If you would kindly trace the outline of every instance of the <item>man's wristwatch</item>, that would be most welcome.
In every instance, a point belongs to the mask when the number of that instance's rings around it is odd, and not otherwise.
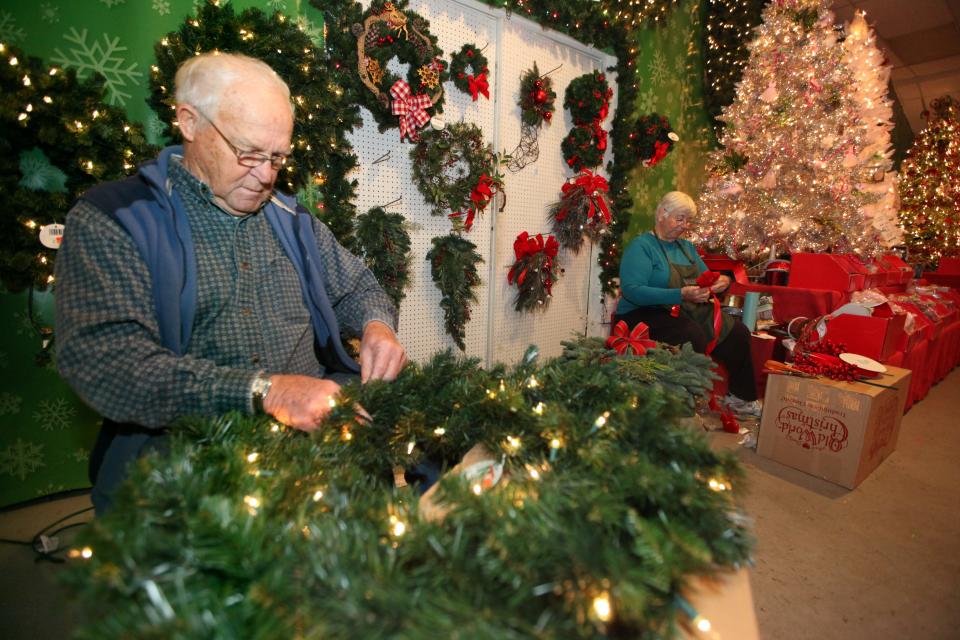
[[[265,413],[264,408],[264,401],[271,387],[271,379],[262,371],[256,374],[251,384],[250,391],[251,404],[254,414],[261,414]]]

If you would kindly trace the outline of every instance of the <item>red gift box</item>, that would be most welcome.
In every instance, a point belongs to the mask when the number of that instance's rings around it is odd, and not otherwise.
[[[903,342],[905,315],[895,314],[888,317],[870,316],[859,316],[848,314],[842,314],[831,319],[827,324],[826,337],[835,342],[844,343],[848,352],[859,354],[876,360],[883,361],[895,353]]]
[[[960,257],[942,257],[939,262],[936,273],[948,275],[960,275]]]
[[[863,290],[868,272],[861,262],[850,260],[850,256],[839,254],[794,253],[791,260],[792,264],[788,286],[793,288],[822,289],[844,292]]]
[[[911,281],[914,273],[913,267],[898,256],[893,254],[889,254],[878,257],[878,261],[888,268],[888,285],[899,284],[906,284]]]

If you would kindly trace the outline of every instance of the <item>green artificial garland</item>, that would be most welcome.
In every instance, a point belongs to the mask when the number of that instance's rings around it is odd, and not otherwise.
[[[476,245],[458,235],[451,234],[432,239],[432,248],[427,254],[426,259],[430,262],[432,279],[442,294],[441,307],[444,312],[446,330],[461,350],[465,350],[465,326],[471,315],[470,303],[478,301],[474,290],[481,282],[477,267],[483,260],[476,249]]]
[[[194,16],[188,17],[177,31],[169,33],[154,47],[156,59],[151,75],[149,104],[175,132],[175,113],[172,109],[175,73],[180,64],[197,53],[215,50],[239,53],[258,58],[269,64],[289,86],[297,110],[293,134],[293,155],[277,180],[278,187],[293,192],[313,188],[319,197],[312,210],[328,226],[340,242],[350,245],[355,208],[351,201],[355,194],[355,183],[347,180],[346,174],[356,167],[357,161],[346,134],[362,123],[356,103],[344,83],[349,81],[348,69],[330,67],[323,51],[316,48],[308,36],[280,12],[268,16],[258,9],[248,8],[238,15],[230,4],[208,0]]]
[[[474,123],[452,123],[439,130],[433,129],[425,130],[414,148],[410,152],[413,168],[413,178],[417,188],[431,206],[431,215],[440,216],[463,212],[472,207],[471,194],[484,175],[495,177],[496,157],[491,146],[484,142],[482,131]]]
[[[441,113],[444,97],[443,84],[449,77],[442,51],[436,44],[437,39],[429,31],[429,22],[413,11],[406,10],[408,3],[404,0],[389,2],[375,0],[364,14],[362,21],[352,24],[350,30],[355,39],[355,57],[352,63],[361,84],[358,97],[362,104],[370,110],[381,132],[398,125],[398,117],[392,109],[391,89],[400,78],[388,69],[389,61],[396,57],[401,64],[409,65],[406,80],[412,95],[425,95],[437,113]]]
[[[489,75],[488,60],[474,44],[465,44],[458,53],[453,54],[450,67],[450,75],[456,88],[463,92],[471,95],[474,102],[478,99],[478,95],[482,94],[489,100],[489,93],[488,89]]]
[[[101,182],[123,178],[135,172],[137,165],[156,153],[146,142],[142,126],[129,123],[123,110],[105,103],[102,77],[78,80],[74,69],[59,69],[12,46],[0,44],[0,204],[0,280],[6,291],[17,292],[30,288],[45,289],[53,282],[53,269],[56,249],[43,246],[38,238],[43,226],[64,223],[68,211],[83,192]]]
[[[405,226],[406,220],[400,213],[390,213],[379,206],[358,217],[356,223],[356,241],[362,257],[381,285],[397,307],[405,296],[404,290],[410,281],[410,258],[411,241]]]
[[[424,365],[409,364],[395,382],[347,385],[324,427],[309,435],[272,424],[270,420],[229,416],[178,424],[165,455],[151,454],[134,465],[111,510],[81,533],[65,574],[86,613],[77,637],[196,638],[658,638],[674,637],[687,608],[683,591],[692,578],[747,563],[751,546],[746,519],[738,504],[744,475],[733,454],[713,452],[702,434],[675,424],[686,389],[667,379],[709,381],[709,359],[690,350],[651,349],[645,357],[614,357],[598,338],[566,343],[562,356],[540,364],[532,352],[515,368],[480,369],[475,362],[440,353]],[[509,479],[487,487],[446,472],[433,499],[448,512],[431,520],[415,485],[403,487],[403,471],[425,462],[447,470],[480,442]],[[358,406],[365,407],[372,420],[357,420]]]

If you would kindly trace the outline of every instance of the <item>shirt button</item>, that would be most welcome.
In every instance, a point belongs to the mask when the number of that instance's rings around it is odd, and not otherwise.
[[[240,263],[240,267],[241,269],[246,271],[250,270],[251,266],[249,262],[244,261]]]
[[[252,310],[249,308],[242,308],[241,311],[242,315],[246,316],[250,316],[252,314]]]
[[[258,364],[261,360],[260,356],[256,355],[255,355],[251,357],[251,363],[254,364]]]

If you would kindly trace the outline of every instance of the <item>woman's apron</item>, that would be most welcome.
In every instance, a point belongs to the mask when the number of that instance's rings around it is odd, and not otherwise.
[[[726,339],[734,325],[735,319],[728,314],[720,313],[720,330],[719,335],[715,341],[715,305],[682,301],[680,305],[680,313],[700,326],[711,343],[708,347],[707,353],[712,352],[712,347]],[[696,286],[696,281],[699,274],[695,260],[690,257],[681,243],[677,245],[690,264],[686,265],[675,264],[670,261],[662,242],[654,231],[653,233],[669,266],[669,275],[667,287],[680,289],[685,286]]]

